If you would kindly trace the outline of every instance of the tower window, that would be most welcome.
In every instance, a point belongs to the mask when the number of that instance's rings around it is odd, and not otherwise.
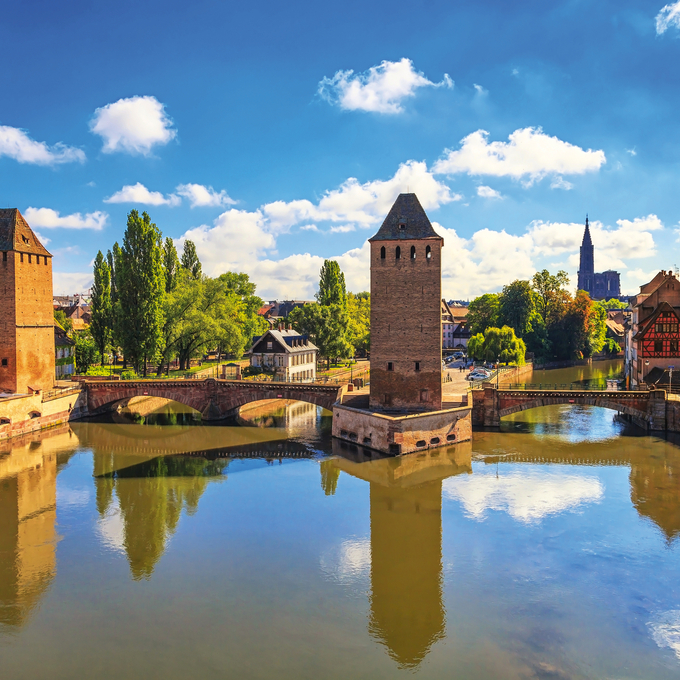
[[[3,358],[1,361],[1,365],[4,367],[6,367],[8,364],[8,360],[7,358]]]
[[[416,372],[420,371],[420,362],[415,362],[415,370]]]
[[[394,362],[387,362],[387,369],[388,371],[392,371],[394,370],[393,363]]]
[[[397,246],[396,249],[396,259],[400,259],[401,257],[401,250],[400,246]]]
[[[48,264],[47,257],[46,255],[44,258],[44,264],[46,265]]]
[[[23,253],[20,253],[20,262],[24,263],[23,262],[24,258],[23,256]]]
[[[30,264],[32,262],[31,255],[30,253],[28,256],[28,263]]]
[[[426,259],[429,260],[431,259],[431,247],[428,245],[426,248]]]
[[[410,256],[412,260],[415,260],[416,258],[416,250],[415,246],[411,246]]]
[[[381,259],[385,259],[386,255],[386,250],[384,246],[382,246],[380,251],[380,255]]]
[[[7,252],[3,252],[3,256],[2,258],[5,263],[7,260]]]

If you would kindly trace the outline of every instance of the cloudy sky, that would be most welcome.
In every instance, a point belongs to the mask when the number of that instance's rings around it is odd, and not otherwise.
[[[313,296],[323,258],[338,258],[352,291],[368,288],[367,243],[400,191],[415,191],[445,240],[443,292],[449,298],[468,299],[545,267],[575,274],[586,212],[591,218],[597,271],[613,267],[621,272],[624,293],[633,293],[658,270],[677,265],[679,219],[680,1],[667,5],[649,0],[440,2],[400,3],[349,1],[334,5],[294,0],[288,3],[160,2],[5,2],[0,130],[0,206],[18,207],[54,254],[55,292],[76,292],[90,285],[92,259],[122,237],[129,209],[147,210],[166,236],[194,239],[207,274],[235,270],[248,272],[265,299]]]

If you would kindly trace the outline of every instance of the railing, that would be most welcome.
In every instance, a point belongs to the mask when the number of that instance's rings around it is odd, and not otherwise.
[[[566,391],[610,391],[614,392],[619,391],[636,391],[645,392],[650,391],[646,388],[638,387],[631,388],[627,390],[621,390],[617,388],[608,387],[606,380],[601,381],[592,381],[587,384],[575,383],[512,383],[500,385],[503,390],[521,390],[536,391],[543,390]]]
[[[42,392],[43,401],[49,400],[65,396],[72,394],[76,394],[81,392],[82,388],[80,384],[72,386],[63,388],[57,388],[50,390]]]

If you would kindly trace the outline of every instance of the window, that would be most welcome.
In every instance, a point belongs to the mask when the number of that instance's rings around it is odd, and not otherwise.
[[[273,342],[269,341],[267,343],[267,348],[268,350],[272,350],[273,348]]]
[[[414,260],[416,259],[416,250],[415,246],[411,246],[410,255],[411,259]]]
[[[386,257],[386,250],[384,246],[382,246],[380,251],[380,255],[381,259],[385,259]]]
[[[669,351],[672,353],[677,354],[678,352],[678,341],[676,340],[671,340],[670,343]]]
[[[23,262],[23,253],[20,253],[20,262],[24,263]]]
[[[401,250],[400,246],[397,246],[396,249],[396,259],[400,259],[401,257]]]
[[[48,264],[47,260],[47,256],[45,256],[44,259],[44,264],[46,265]]]
[[[425,440],[420,440],[416,442],[416,446],[420,448],[426,446],[427,444]]]
[[[425,390],[421,390],[420,398],[421,402],[428,402],[430,398],[430,394],[428,389],[423,389]]]
[[[406,224],[404,223],[400,223],[399,226],[399,230],[405,230],[406,226]]]
[[[388,371],[392,371],[394,370],[393,366],[393,362],[387,362],[387,369]]]
[[[416,372],[420,371],[420,362],[415,362],[415,370]]]
[[[1,365],[4,367],[8,366],[8,360],[7,358],[3,358],[1,361]]]
[[[663,341],[659,340],[655,340],[654,343],[654,353],[659,354],[663,353]]]
[[[32,261],[31,258],[31,254],[29,254],[28,257],[28,262],[30,265]]]
[[[429,260],[431,259],[431,247],[428,245],[426,248],[426,259]]]
[[[3,261],[7,262],[7,252],[3,252],[3,258],[2,256]]]

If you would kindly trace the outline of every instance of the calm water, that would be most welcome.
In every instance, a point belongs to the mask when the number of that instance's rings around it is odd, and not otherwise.
[[[562,384],[588,387],[606,387],[606,379],[622,379],[624,375],[624,365],[622,359],[601,361],[592,361],[590,364],[560,369],[554,369],[533,371],[530,378],[526,378],[526,382],[542,384]]]
[[[507,419],[500,433],[475,433],[475,442],[399,459],[364,459],[358,450],[343,449],[329,439],[329,422],[314,406],[299,405],[251,414],[263,427],[198,427],[188,413],[167,425],[173,409],[145,415],[143,425],[120,413],[106,423],[81,422],[54,432],[0,446],[0,674],[1,678],[146,678],[323,679],[420,677],[436,679],[617,678],[680,678],[680,448],[664,440],[641,436],[604,409],[568,406],[529,411]]]

